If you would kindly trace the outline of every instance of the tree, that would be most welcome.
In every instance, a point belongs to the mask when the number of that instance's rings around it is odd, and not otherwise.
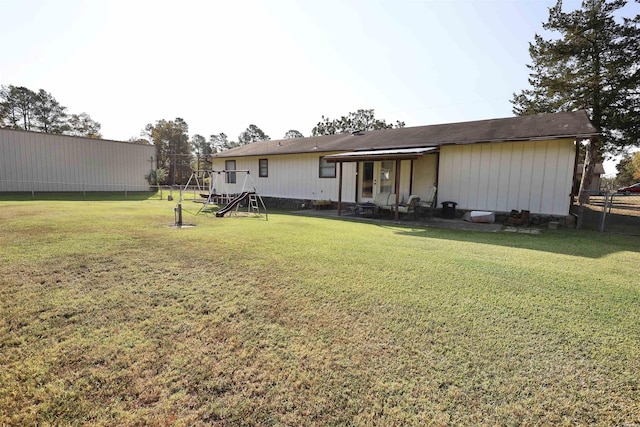
[[[212,143],[207,141],[206,138],[199,134],[195,134],[191,139],[191,144],[195,155],[196,165],[196,169],[199,170],[201,169],[200,165],[206,163],[207,160],[213,152]]]
[[[2,85],[0,88],[0,126],[5,127],[18,128],[19,114],[18,116],[17,111],[15,108],[15,103],[12,96],[11,86]]]
[[[617,186],[621,187],[629,185],[633,183],[634,175],[634,169],[632,164],[632,160],[633,160],[631,155],[627,155],[620,160],[616,167],[617,172],[615,181]]]
[[[3,125],[7,125],[15,129],[31,130],[33,113],[36,97],[36,93],[25,87],[10,86],[2,86],[0,93],[0,111],[1,109],[0,117],[2,117]]]
[[[167,171],[163,168],[157,168],[150,170],[150,171],[145,177],[151,186],[152,185],[159,185],[163,183],[167,177],[168,175]]]
[[[9,85],[0,87],[0,126],[6,126],[18,129],[31,130],[47,133],[64,134],[94,138],[101,138],[100,130],[101,124],[95,121],[86,113],[67,115],[66,108],[59,103],[50,92],[40,89],[37,93],[25,87]]]
[[[615,181],[617,186],[628,186],[640,180],[640,152],[636,152],[622,158],[618,164],[616,165],[617,173]]]
[[[637,152],[633,154],[633,155],[631,163],[631,167],[633,168],[633,180],[635,181],[640,180],[640,152]]]
[[[84,112],[79,114],[71,114],[68,120],[68,126],[64,133],[69,135],[80,136],[97,139],[101,138],[100,130],[101,124],[93,120],[87,113]]]
[[[284,136],[284,140],[285,139],[304,138],[304,135],[300,132],[296,130],[288,130]]]
[[[360,109],[355,112],[350,112],[347,116],[343,116],[339,119],[333,120],[323,116],[321,121],[312,129],[312,136],[329,135],[334,134],[351,133],[361,131],[365,131],[396,128],[401,128],[405,126],[405,122],[397,121],[395,125],[386,123],[386,121],[375,118],[374,109]]]
[[[66,122],[67,116],[66,111],[66,107],[62,106],[51,94],[42,89],[41,88],[35,96],[33,112],[33,116],[35,120],[35,129],[45,133],[49,133],[60,134],[64,132],[67,127]]]
[[[127,142],[132,143],[134,143],[146,145],[152,145],[150,141],[148,139],[134,136],[131,136],[127,141]]]
[[[19,129],[40,131],[46,133],[65,134],[95,138],[101,138],[100,130],[101,124],[95,121],[86,113],[67,115],[66,109],[50,93],[41,88],[37,93],[25,87],[19,87],[10,85],[0,87],[0,126],[6,126]]]
[[[224,132],[219,134],[214,134],[210,135],[210,143],[213,148],[213,152],[218,152],[227,150],[234,147],[238,146],[238,143],[229,141],[227,136]]]
[[[271,138],[263,132],[260,128],[253,124],[250,124],[246,130],[241,133],[238,137],[238,145],[245,145],[256,142],[261,141],[267,141]]]
[[[580,187],[580,201],[587,202],[588,194],[585,190],[590,188],[594,167],[609,153],[619,153],[626,147],[637,145],[640,134],[640,69],[636,60],[640,54],[640,15],[630,18],[615,19],[627,2],[626,0],[584,0],[581,9],[568,13],[562,12],[562,0],[558,0],[554,7],[549,8],[549,21],[543,24],[543,29],[556,33],[561,36],[547,40],[536,33],[534,43],[530,43],[529,52],[533,63],[527,66],[531,71],[529,81],[531,87],[512,97],[513,112],[518,115],[587,109],[594,125],[601,130],[601,137],[592,137],[587,143],[583,172]]]
[[[173,121],[161,120],[157,121],[155,125],[149,123],[145,128],[146,133],[156,148],[156,167],[168,170],[167,181],[173,185],[186,183],[191,173],[191,166],[190,168],[192,154],[188,134],[188,125],[182,118],[177,118]]]

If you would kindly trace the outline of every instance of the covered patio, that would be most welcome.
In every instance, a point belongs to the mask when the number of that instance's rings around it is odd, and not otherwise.
[[[338,163],[338,204],[337,215],[341,217],[343,209],[342,199],[343,183],[343,163],[352,162],[364,162],[395,161],[394,193],[395,197],[393,213],[395,221],[399,220],[400,191],[401,177],[401,168],[403,160],[411,160],[411,166],[413,169],[413,160],[419,159],[426,154],[438,153],[439,147],[427,147],[396,149],[378,150],[348,152],[330,155],[323,157],[328,162]],[[411,182],[409,183],[410,193],[413,185],[413,173],[409,174]]]

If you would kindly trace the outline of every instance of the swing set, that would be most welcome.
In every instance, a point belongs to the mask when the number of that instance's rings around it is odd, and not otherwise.
[[[178,205],[181,206],[183,200],[191,200],[202,205],[195,215],[213,213],[218,217],[223,217],[228,213],[232,215],[237,215],[240,208],[247,207],[247,212],[259,216],[263,210],[266,220],[268,220],[268,213],[263,200],[256,188],[253,178],[249,170],[195,170],[185,185],[181,190]],[[242,189],[239,193],[228,191],[228,176],[237,173],[244,174]],[[193,198],[187,198],[189,194],[193,194]]]

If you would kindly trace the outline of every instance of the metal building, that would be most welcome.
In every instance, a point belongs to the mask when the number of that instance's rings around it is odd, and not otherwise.
[[[0,192],[117,191],[147,191],[150,187],[145,177],[154,166],[155,146],[109,140],[50,134],[10,129],[0,129]]]

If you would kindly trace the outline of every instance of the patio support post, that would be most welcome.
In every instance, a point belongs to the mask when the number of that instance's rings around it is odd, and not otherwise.
[[[400,159],[396,159],[395,182],[395,198],[396,196],[395,205],[395,211],[394,218],[396,221],[399,220],[399,214],[398,209],[399,201],[400,179],[400,175],[401,161]]]
[[[339,178],[338,199],[338,215],[341,216],[342,193],[343,177],[343,163],[341,160],[339,163],[338,161],[339,167]]]

